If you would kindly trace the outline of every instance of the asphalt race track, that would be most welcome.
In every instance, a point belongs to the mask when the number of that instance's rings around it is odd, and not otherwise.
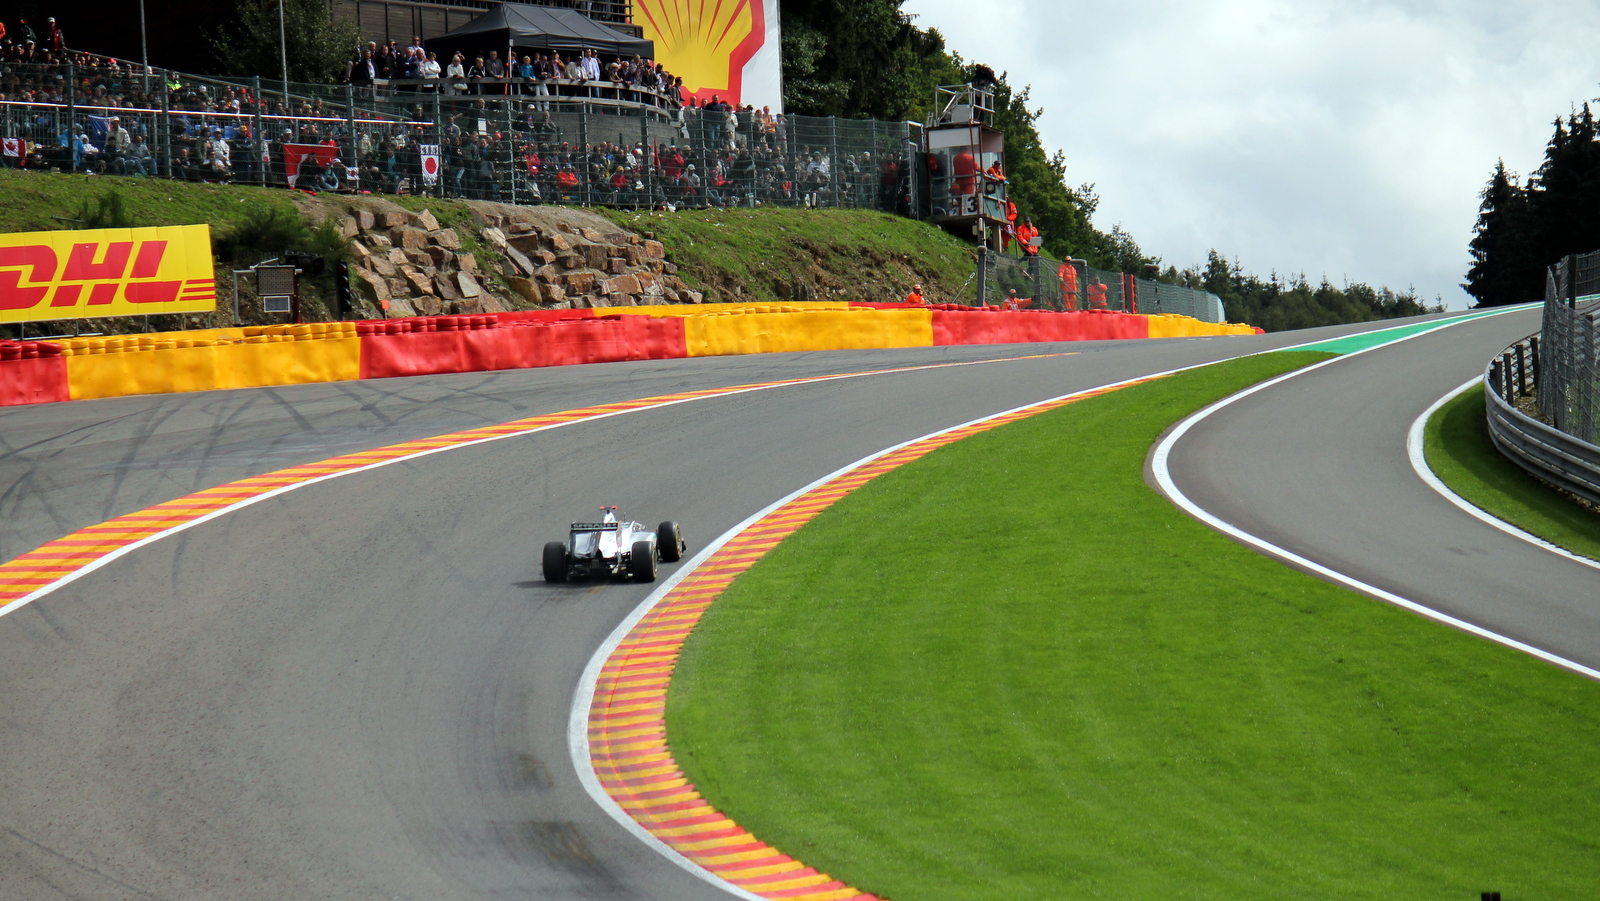
[[[637,842],[583,794],[566,753],[566,722],[574,689],[590,654],[650,589],[630,584],[547,585],[538,578],[538,548],[604,502],[648,523],[681,520],[693,550],[778,497],[878,449],[998,410],[1139,375],[1350,332],[1347,327],[1291,335],[689,359],[99,401],[0,409],[0,560],[78,528],[222,482],[367,448],[601,402],[787,378],[1052,353],[1073,354],[818,382],[640,412],[459,450],[303,488],[145,547],[0,620],[6,689],[0,700],[0,898],[137,899],[703,899],[716,893]],[[1432,497],[1405,463],[1404,434],[1414,415],[1537,324],[1537,313],[1519,313],[1452,328],[1329,366],[1208,423],[1178,446],[1174,470],[1186,492],[1234,523],[1421,600],[1430,599],[1594,665],[1596,622],[1551,554],[1526,550]]]
[[[1600,572],[1511,537],[1455,509],[1414,475],[1407,460],[1405,437],[1413,421],[1435,401],[1475,375],[1506,345],[1539,329],[1538,309],[1458,325],[1337,362],[1247,397],[1198,424],[1173,450],[1171,468],[1177,487],[1208,512],[1273,544],[1374,586],[1592,668],[1600,668]]]

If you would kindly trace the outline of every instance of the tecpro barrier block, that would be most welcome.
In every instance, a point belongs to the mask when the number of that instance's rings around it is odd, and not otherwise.
[[[866,309],[842,309],[832,311],[777,313],[740,313],[692,316],[684,319],[688,356],[705,356],[828,350],[888,348],[931,346],[933,342],[932,311],[916,309],[884,311]]]

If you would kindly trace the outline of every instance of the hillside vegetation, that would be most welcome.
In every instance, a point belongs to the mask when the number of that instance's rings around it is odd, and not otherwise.
[[[498,252],[475,238],[485,213],[501,205],[414,197],[317,196],[277,189],[132,178],[56,174],[0,169],[0,233],[88,227],[131,227],[210,223],[217,255],[218,314],[72,321],[29,326],[29,334],[93,331],[115,333],[228,325],[233,270],[294,250],[339,259],[348,243],[331,225],[355,207],[384,207],[431,212],[441,225],[458,230],[468,250],[477,255],[486,288],[515,308],[529,307],[508,285]],[[922,283],[931,301],[949,299],[970,288],[973,253],[964,243],[927,224],[871,211],[763,209],[640,214],[588,209],[580,215],[609,220],[614,226],[658,238],[686,284],[703,294],[706,302],[819,300],[878,301],[902,298],[913,283]],[[326,275],[305,283],[307,319],[331,319],[332,279]],[[241,306],[246,325],[282,321],[282,317],[263,315],[245,283]],[[546,207],[552,217],[568,216],[558,208]],[[11,325],[0,332],[15,337],[19,330]]]

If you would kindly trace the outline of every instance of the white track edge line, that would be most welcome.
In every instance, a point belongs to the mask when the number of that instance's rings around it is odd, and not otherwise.
[[[601,669],[632,628],[677,585],[729,541],[781,506],[851,471],[906,446],[962,428],[1035,407],[1078,396],[1120,387],[1228,361],[1224,359],[1158,372],[1035,402],[915,438],[865,457],[819,479],[773,503],[728,530],[679,568],[663,585],[651,593],[617,626],[589,661],[575,691],[568,726],[569,753],[578,778],[591,799],[629,833],[674,864],[710,884],[746,901],[765,900],[710,873],[657,838],[626,813],[604,789],[593,769],[588,740],[588,720]],[[1484,316],[1460,317],[1434,328],[1348,354],[1350,356],[1431,333],[1447,326],[1484,319]],[[1288,351],[1329,340],[1324,339],[1308,344],[1262,351],[1231,359]],[[1343,358],[1336,357],[1307,368],[1319,367]],[[1489,315],[1520,310],[1516,307]]]
[[[1482,383],[1482,376],[1475,376],[1436,401],[1414,421],[1407,435],[1407,451],[1410,462],[1417,475],[1433,490],[1455,506],[1472,517],[1515,538],[1590,568],[1600,570],[1600,562],[1582,556],[1496,517],[1457,494],[1436,475],[1427,462],[1425,450],[1425,432],[1429,420],[1446,404]]]
[[[131,553],[155,542],[266,500],[297,490],[337,478],[368,472],[386,466],[411,461],[435,454],[505,439],[521,437],[565,426],[597,421],[621,415],[660,409],[684,403],[729,397],[758,391],[856,378],[1000,362],[1017,362],[1056,354],[1047,354],[1031,357],[963,361],[823,376],[726,389],[717,392],[592,415],[577,419],[454,443],[300,481],[255,495],[171,527],[119,548],[5,605],[0,607],[1,618]],[[242,481],[274,474],[268,472],[238,480]],[[345,456],[354,456],[384,448],[374,448]]]
[[[1289,551],[1222,520],[1189,499],[1175,484],[1168,466],[1173,447],[1195,425],[1227,406],[1293,377],[1310,372],[1332,363],[1438,331],[1434,329],[1417,333],[1302,368],[1253,386],[1219,401],[1187,417],[1159,441],[1152,455],[1151,467],[1161,492],[1192,517],[1239,542],[1260,552],[1294,564],[1338,584],[1474,635],[1509,647],[1592,679],[1600,680],[1600,671],[1429,607],[1332,569]],[[1456,320],[1440,328],[1476,321],[1485,317]]]
[[[747,901],[761,901],[765,899],[720,878],[682,855],[635,821],[605,790],[594,771],[588,738],[588,723],[601,669],[633,627],[666,597],[668,593],[729,541],[784,505],[882,457],[922,441],[1029,409],[1215,364],[1209,362],[1136,377],[1038,401],[931,432],[884,449],[846,465],[769,504],[717,537],[635,607],[591,657],[575,690],[568,722],[568,739],[570,758],[581,784],[594,802],[632,835],[671,862],[704,881]]]

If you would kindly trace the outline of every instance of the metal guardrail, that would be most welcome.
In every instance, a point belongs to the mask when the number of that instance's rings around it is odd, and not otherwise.
[[[1541,369],[1539,356],[1540,336],[1532,336],[1508,348],[1488,366],[1484,374],[1488,431],[1495,446],[1522,469],[1557,486],[1596,503],[1600,503],[1600,447],[1567,434],[1516,409],[1513,402],[1517,397],[1529,395],[1538,382]]]

